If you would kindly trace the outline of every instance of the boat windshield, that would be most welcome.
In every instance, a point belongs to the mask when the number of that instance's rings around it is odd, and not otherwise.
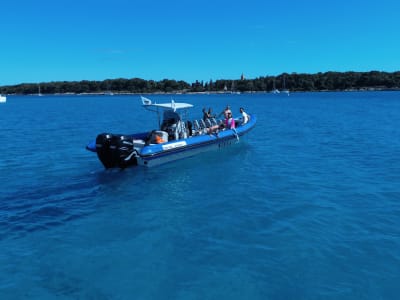
[[[188,110],[194,106],[188,103],[184,103],[176,102],[172,99],[170,103],[154,103],[149,99],[141,96],[142,103],[144,108],[150,111],[156,112],[160,129],[162,127],[160,118],[162,113],[163,120],[162,124],[168,123],[171,124],[175,124],[180,121],[185,122],[188,116]]]

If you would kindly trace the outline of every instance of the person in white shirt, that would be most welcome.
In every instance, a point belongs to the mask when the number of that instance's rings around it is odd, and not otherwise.
[[[242,124],[246,124],[249,120],[249,115],[245,112],[243,108],[241,106],[240,111],[241,115],[242,113]]]

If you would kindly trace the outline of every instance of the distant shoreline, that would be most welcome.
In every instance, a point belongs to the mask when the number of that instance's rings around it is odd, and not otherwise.
[[[10,96],[103,96],[107,97],[118,96],[125,96],[134,95],[138,96],[143,95],[229,95],[252,94],[276,94],[271,91],[245,91],[243,92],[232,93],[222,92],[159,92],[143,93],[121,92],[115,92],[111,95],[103,93],[63,93],[43,94],[39,95],[35,93],[31,94],[4,94]],[[392,89],[377,89],[370,88],[366,89],[362,89],[340,90],[329,90],[307,91],[289,91],[290,94],[303,93],[331,93],[340,92],[344,93],[351,92],[399,92],[400,88]],[[282,92],[278,94],[285,95]]]
[[[208,94],[268,93],[273,91],[286,93],[303,92],[343,92],[366,91],[400,91],[400,71],[390,73],[377,71],[363,72],[349,72],[330,72],[311,74],[286,73],[276,76],[269,76],[247,79],[243,75],[238,79],[224,79],[204,81],[196,81],[190,84],[184,81],[165,79],[160,81],[146,80],[139,78],[126,79],[122,78],[116,79],[108,79],[101,81],[91,81],[87,80],[77,81],[65,81],[38,83],[23,83],[18,85],[0,86],[0,94],[13,95],[55,94],[72,95],[91,95],[158,94]]]

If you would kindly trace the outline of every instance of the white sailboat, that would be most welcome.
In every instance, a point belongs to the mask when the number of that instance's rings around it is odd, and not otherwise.
[[[275,94],[279,94],[280,92],[276,87],[275,80],[274,78],[273,82],[273,86],[272,93]]]
[[[6,98],[7,100],[6,96],[0,95],[0,103],[6,103]]]
[[[288,89],[286,89],[286,81],[285,79],[287,78],[283,77],[283,86],[282,93],[284,93],[288,95],[289,97],[290,93]]]

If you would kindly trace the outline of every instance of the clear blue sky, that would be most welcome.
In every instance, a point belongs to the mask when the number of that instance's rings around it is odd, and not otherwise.
[[[375,70],[392,72],[400,69],[400,1],[396,0],[334,0],[238,1],[205,1],[115,0],[111,1],[95,0],[3,0],[0,9],[0,85],[47,82],[51,81],[96,80],[139,77],[148,80],[161,80],[165,78],[193,82],[197,80],[237,79],[243,73],[248,78],[280,74],[284,72],[311,73],[330,71],[366,71]]]

